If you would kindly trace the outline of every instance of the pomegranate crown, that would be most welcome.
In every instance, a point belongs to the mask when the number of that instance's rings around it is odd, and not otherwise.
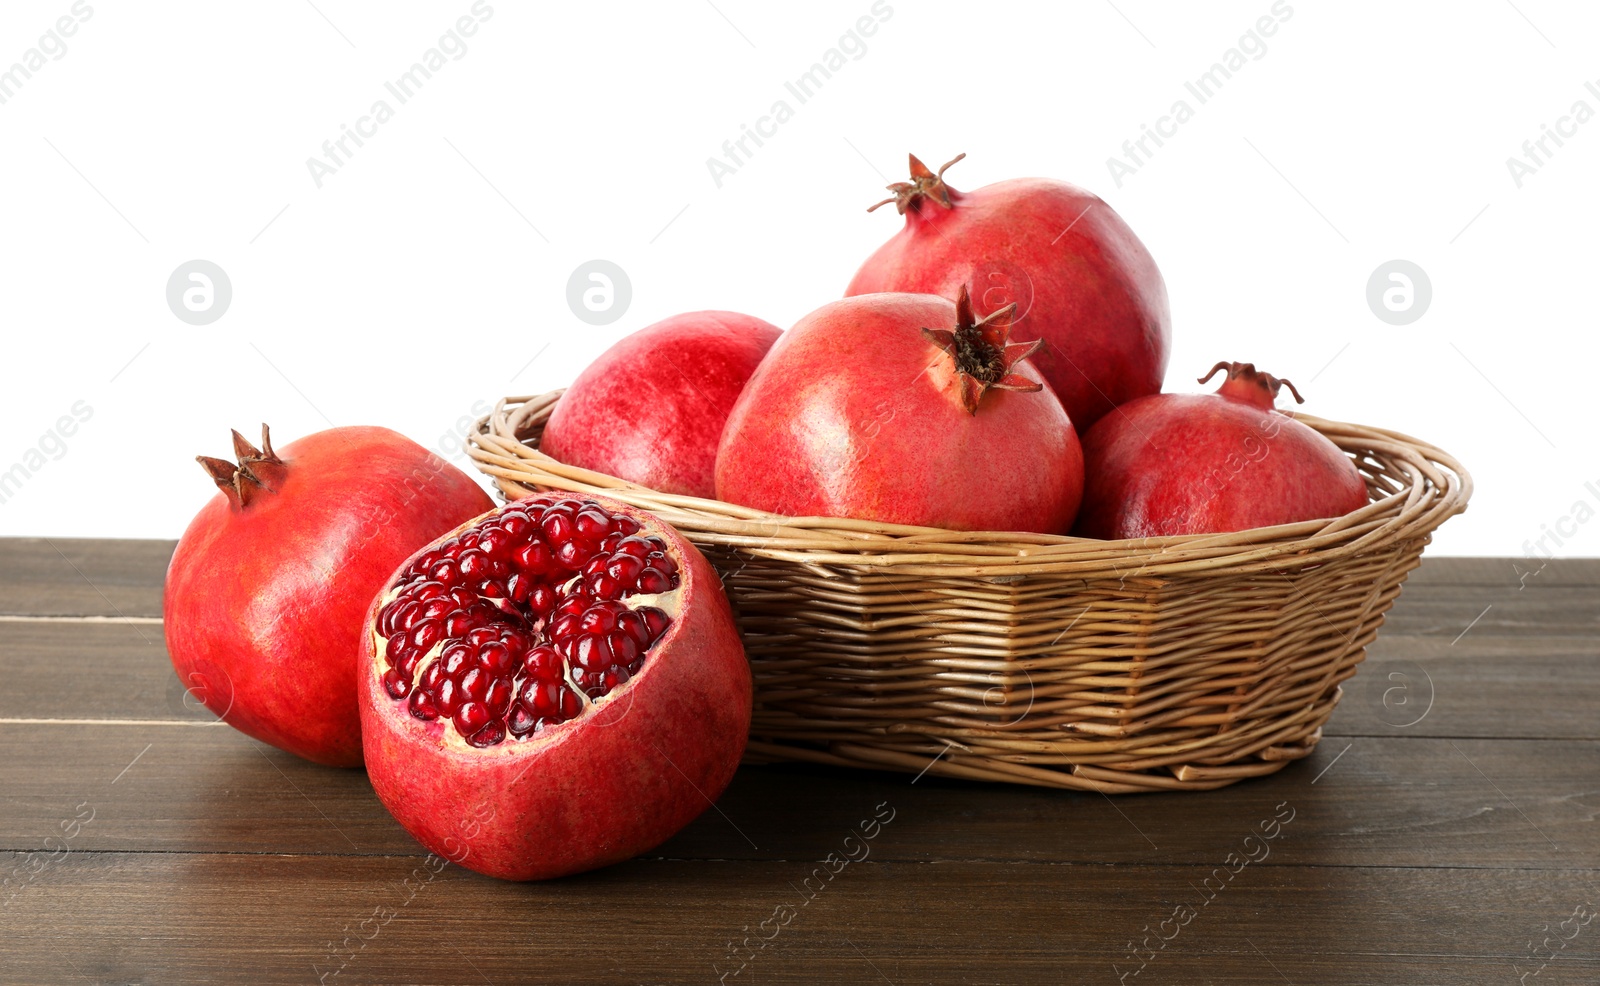
[[[1015,303],[1006,305],[980,320],[975,319],[967,288],[963,284],[956,302],[958,324],[952,329],[921,328],[924,336],[953,358],[959,382],[962,407],[970,414],[975,415],[984,393],[991,389],[1030,392],[1041,391],[1043,385],[1014,371],[1015,365],[1042,347],[1043,339],[1022,343],[1010,343],[1009,337],[1017,307]]]
[[[209,456],[196,456],[197,460],[219,488],[226,494],[233,509],[240,510],[247,508],[264,493],[276,492],[286,474],[286,465],[273,451],[268,425],[262,423],[262,449],[252,446],[236,429],[232,431],[233,447],[237,463]]]
[[[925,198],[930,198],[947,209],[954,208],[950,194],[953,190],[943,182],[943,175],[947,169],[964,158],[966,153],[961,153],[947,162],[935,173],[913,154],[909,156],[911,182],[894,182],[886,187],[893,195],[869,207],[869,212],[889,203],[894,203],[899,214],[904,215],[908,210],[916,207]]]
[[[1303,404],[1304,400],[1292,382],[1257,370],[1252,363],[1220,361],[1197,382],[1203,384],[1209,381],[1218,371],[1227,370],[1227,378],[1218,390],[1217,394],[1238,399],[1267,408],[1272,408],[1281,387],[1287,386],[1297,403]]]

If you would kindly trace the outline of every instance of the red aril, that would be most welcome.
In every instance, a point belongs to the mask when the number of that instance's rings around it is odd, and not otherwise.
[[[1109,539],[1226,532],[1340,516],[1368,503],[1367,486],[1350,458],[1321,433],[1273,408],[1280,387],[1287,386],[1300,399],[1292,384],[1256,370],[1252,363],[1218,363],[1200,382],[1225,369],[1229,375],[1215,395],[1161,394],[1134,400],[1101,420],[1084,437],[1087,483],[1075,535]]]
[[[891,185],[892,201],[905,217],[905,226],[860,267],[846,290],[847,296],[888,291],[931,293],[951,298],[962,286],[970,286],[977,315],[987,315],[1009,304],[1018,305],[1013,332],[1019,340],[1043,339],[1046,345],[1031,359],[1082,434],[1115,405],[1161,390],[1170,344],[1169,312],[1165,285],[1152,257],[1120,216],[1095,195],[1065,182],[1039,178],[1012,179],[962,193],[944,183],[942,175],[961,155],[934,173],[911,155],[911,181]]]
[[[354,767],[363,762],[354,669],[367,608],[398,564],[420,546],[492,506],[492,501],[468,476],[407,438],[382,427],[343,427],[312,434],[274,451],[265,425],[260,450],[233,432],[237,463],[201,456],[201,464],[221,490],[196,516],[177,545],[166,576],[163,612],[167,648],[181,682],[213,712],[244,733],[319,764]]]
[[[555,405],[539,445],[543,451],[563,463],[601,472],[662,492],[713,498],[716,449],[728,414],[749,377],[781,332],[758,318],[731,312],[703,311],[674,316],[632,334],[612,346],[580,374]]]
[[[729,783],[744,749],[752,710],[751,675],[719,578],[698,550],[650,514],[601,497],[549,492],[508,504],[430,545],[401,566],[372,607],[363,643],[358,686],[368,772],[380,801],[428,849],[481,873],[512,880],[545,879],[619,862],[660,844],[705,810]]]
[[[964,288],[957,303],[930,295],[878,294],[843,299],[818,308],[783,335],[753,376],[729,418],[717,459],[717,495],[726,501],[790,516],[831,516],[964,530],[1066,532],[1076,512],[1083,482],[1082,457],[1074,427],[1054,394],[1040,384],[1026,357],[1037,345],[1008,342],[1010,307],[976,320]]]

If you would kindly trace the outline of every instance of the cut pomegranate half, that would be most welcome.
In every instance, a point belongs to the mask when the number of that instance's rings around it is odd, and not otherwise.
[[[633,518],[608,511],[594,501],[575,497],[515,503],[470,525],[413,560],[386,596],[374,627],[376,651],[384,657],[384,690],[418,720],[446,722],[466,743],[479,748],[526,738],[577,716],[640,673],[653,644],[667,631],[677,611],[681,575],[664,539],[645,534]]]

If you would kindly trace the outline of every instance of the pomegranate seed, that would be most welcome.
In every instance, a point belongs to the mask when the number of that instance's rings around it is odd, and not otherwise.
[[[559,615],[580,615],[592,604],[589,599],[580,594],[567,596],[556,605],[555,612]]]
[[[498,633],[494,628],[486,626],[479,626],[470,631],[464,638],[464,642],[470,647],[480,647],[485,644],[498,639]]]
[[[447,618],[445,623],[446,635],[451,638],[460,638],[471,630],[476,624],[474,617],[469,613],[458,610]]]
[[[522,571],[535,576],[547,573],[553,569],[554,556],[550,548],[543,541],[535,539],[519,546],[512,554],[512,559]]]
[[[589,579],[588,585],[590,592],[597,598],[603,600],[612,600],[619,599],[625,590],[623,585],[608,575],[602,574]]]
[[[474,747],[483,748],[499,744],[506,736],[506,727],[500,721],[490,721],[488,724],[468,738],[468,743]]]
[[[619,533],[613,533],[608,535],[599,542],[597,550],[601,553],[607,555],[616,551],[619,544],[623,538],[623,535]]]
[[[646,568],[640,574],[637,581],[638,590],[645,594],[657,594],[669,591],[672,587],[670,578],[666,573],[654,568]]]
[[[411,629],[409,639],[413,648],[420,653],[425,654],[437,643],[444,638],[445,628],[442,621],[437,619],[424,619]]]
[[[574,614],[566,614],[555,619],[547,631],[552,640],[561,640],[572,636],[577,632],[581,617]]]
[[[465,669],[473,664],[473,651],[469,645],[458,643],[451,645],[441,652],[439,666],[443,675],[450,678],[459,680]]]
[[[609,516],[595,507],[585,507],[576,514],[574,522],[579,537],[592,543],[598,542],[612,532],[612,523]]]
[[[394,699],[402,699],[410,692],[410,678],[403,677],[394,669],[385,672],[382,679],[386,691]]]
[[[450,590],[451,597],[456,600],[458,606],[465,608],[471,607],[478,599],[477,595],[469,588],[465,586],[459,586]]]
[[[639,523],[627,516],[620,516],[615,519],[615,529],[626,537],[636,535],[640,529]]]
[[[510,556],[511,540],[504,529],[498,526],[491,526],[484,529],[480,537],[478,546],[488,559],[506,561]]]
[[[434,662],[424,671],[418,687],[422,691],[434,694],[445,677],[444,670],[440,663]]]
[[[661,636],[670,624],[670,619],[664,611],[656,607],[646,606],[636,611],[646,620],[650,635],[650,642],[653,642]]]
[[[518,510],[509,510],[500,516],[500,524],[502,529],[509,541],[521,541],[533,528],[533,523],[525,512]]]
[[[542,645],[531,648],[523,662],[524,673],[529,677],[541,681],[550,681],[559,680],[563,672],[563,662],[556,650],[548,645]]]
[[[572,518],[567,514],[558,512],[553,508],[547,512],[541,521],[541,528],[550,544],[562,545],[570,541],[576,531],[576,526]]]
[[[503,678],[493,681],[488,690],[484,701],[492,717],[497,718],[504,716],[510,705],[513,694],[513,686],[508,679]]]
[[[591,634],[606,634],[616,629],[618,616],[611,608],[606,606],[596,605],[586,610],[579,618],[579,628],[581,632]]]
[[[595,635],[587,635],[579,638],[574,649],[574,659],[579,666],[590,671],[598,671],[612,665],[614,658],[606,637]]]
[[[640,645],[626,632],[618,631],[607,635],[607,642],[617,664],[626,665],[637,659],[641,652]]]
[[[433,694],[439,716],[454,716],[461,699],[457,683],[452,679],[446,676],[441,682]]]
[[[644,614],[630,610],[619,615],[617,619],[618,629],[630,637],[640,650],[648,646],[654,640]]]
[[[609,692],[630,679],[630,674],[624,667],[614,666],[604,672],[601,681],[604,692]]]
[[[605,573],[620,584],[626,586],[634,586],[645,566],[644,560],[627,554],[616,554],[607,559],[604,568]]]
[[[471,583],[481,580],[488,575],[490,564],[488,557],[480,551],[469,549],[463,552],[456,562],[460,578],[464,581]]]
[[[459,732],[464,736],[470,737],[489,723],[491,717],[487,707],[479,701],[468,701],[463,703],[454,715],[454,721]]]
[[[422,619],[437,619],[445,616],[457,608],[455,601],[447,596],[430,599],[421,606]]]
[[[432,578],[442,583],[453,585],[457,582],[458,570],[456,565],[452,560],[446,559],[436,564],[430,572]]]
[[[662,551],[653,552],[646,559],[649,566],[665,572],[669,575],[676,574],[678,570],[677,564]]]
[[[459,692],[463,702],[481,702],[486,698],[491,679],[484,671],[477,667],[473,667],[466,671],[460,680]]]
[[[430,721],[436,719],[440,715],[436,704],[428,692],[418,691],[411,696],[409,707],[410,714],[419,720]]]
[[[421,612],[422,606],[413,600],[410,605],[404,610],[403,616],[396,621],[397,629],[408,630],[415,626],[422,618]]]
[[[530,708],[519,702],[512,709],[507,723],[509,731],[512,735],[520,738],[534,731],[536,724],[541,721]]]
[[[417,666],[423,656],[421,652],[408,649],[394,665],[394,670],[409,681],[414,674]]]
[[[619,542],[616,551],[626,555],[638,558],[642,560],[654,550],[647,540],[636,537],[628,537]]]
[[[505,584],[492,580],[485,580],[479,584],[478,589],[483,597],[494,600],[510,598],[510,592]]]
[[[580,542],[575,540],[570,540],[560,543],[557,547],[555,553],[556,560],[563,566],[569,569],[576,569],[587,554],[588,549]]]
[[[562,687],[559,692],[560,710],[563,719],[570,719],[577,715],[582,709],[582,702],[578,695],[569,688]]]
[[[478,667],[491,677],[499,677],[509,674],[516,665],[516,660],[509,647],[502,643],[488,643],[478,650]]]
[[[555,610],[557,603],[557,596],[553,589],[545,585],[538,585],[529,592],[527,600],[529,608],[542,618],[548,618]]]
[[[580,570],[581,574],[587,578],[591,578],[604,572],[608,559],[605,555],[597,555],[584,564]]]
[[[443,596],[447,594],[449,588],[444,584],[432,580],[419,583],[413,588],[412,593],[413,598],[424,601]]]

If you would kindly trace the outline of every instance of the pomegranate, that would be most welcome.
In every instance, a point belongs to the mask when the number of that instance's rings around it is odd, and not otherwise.
[[[1093,427],[1084,437],[1087,483],[1075,535],[1111,539],[1186,534],[1221,533],[1343,515],[1368,503],[1367,486],[1350,458],[1321,433],[1273,408],[1280,387],[1288,387],[1298,402],[1303,402],[1293,384],[1256,370],[1252,364],[1219,362],[1200,382],[1225,369],[1228,377],[1215,394],[1160,394],[1131,401]]]
[[[786,515],[842,517],[954,529],[1065,532],[1077,511],[1083,480],[1082,455],[1073,425],[1056,396],[1036,380],[1026,358],[1040,343],[1009,343],[1010,304],[978,320],[964,287],[955,303],[931,295],[884,293],[843,299],[818,308],[783,335],[753,376],[729,418],[717,458],[716,493],[724,500]]]
[[[428,849],[484,874],[514,880],[551,878],[614,863],[659,845],[707,808],[731,780],[744,749],[752,711],[752,679],[726,597],[714,571],[696,549],[655,517],[609,499],[548,492],[512,503],[459,529],[404,562],[371,609],[360,665],[359,695],[368,771],[377,795],[399,822]]]
[[[541,441],[541,449],[561,462],[615,476],[662,492],[713,498],[716,449],[728,414],[749,377],[781,332],[763,320],[734,312],[704,311],[673,316],[623,338],[590,364],[569,387],[554,408]]]
[[[1161,389],[1170,345],[1169,311],[1165,285],[1153,259],[1119,215],[1094,194],[1065,182],[1039,178],[1012,179],[961,193],[944,182],[943,172],[966,155],[957,156],[934,173],[914,155],[910,157],[911,181],[889,185],[894,195],[871,208],[894,202],[906,225],[861,266],[847,288],[846,295],[891,291],[931,293],[949,297],[961,286],[970,285],[978,315],[989,314],[1011,303],[1018,306],[1013,328],[1020,339],[1044,339],[1045,346],[1032,360],[1082,433],[1114,406]]]
[[[276,452],[264,424],[260,450],[233,431],[236,462],[201,456],[198,460],[221,490],[194,518],[176,547],[166,576],[163,610],[167,648],[179,678],[210,710],[244,733],[309,760],[333,767],[362,764],[355,667],[366,610],[397,564],[420,546],[493,505],[473,479],[400,434],[378,427],[340,427],[305,436]]]

